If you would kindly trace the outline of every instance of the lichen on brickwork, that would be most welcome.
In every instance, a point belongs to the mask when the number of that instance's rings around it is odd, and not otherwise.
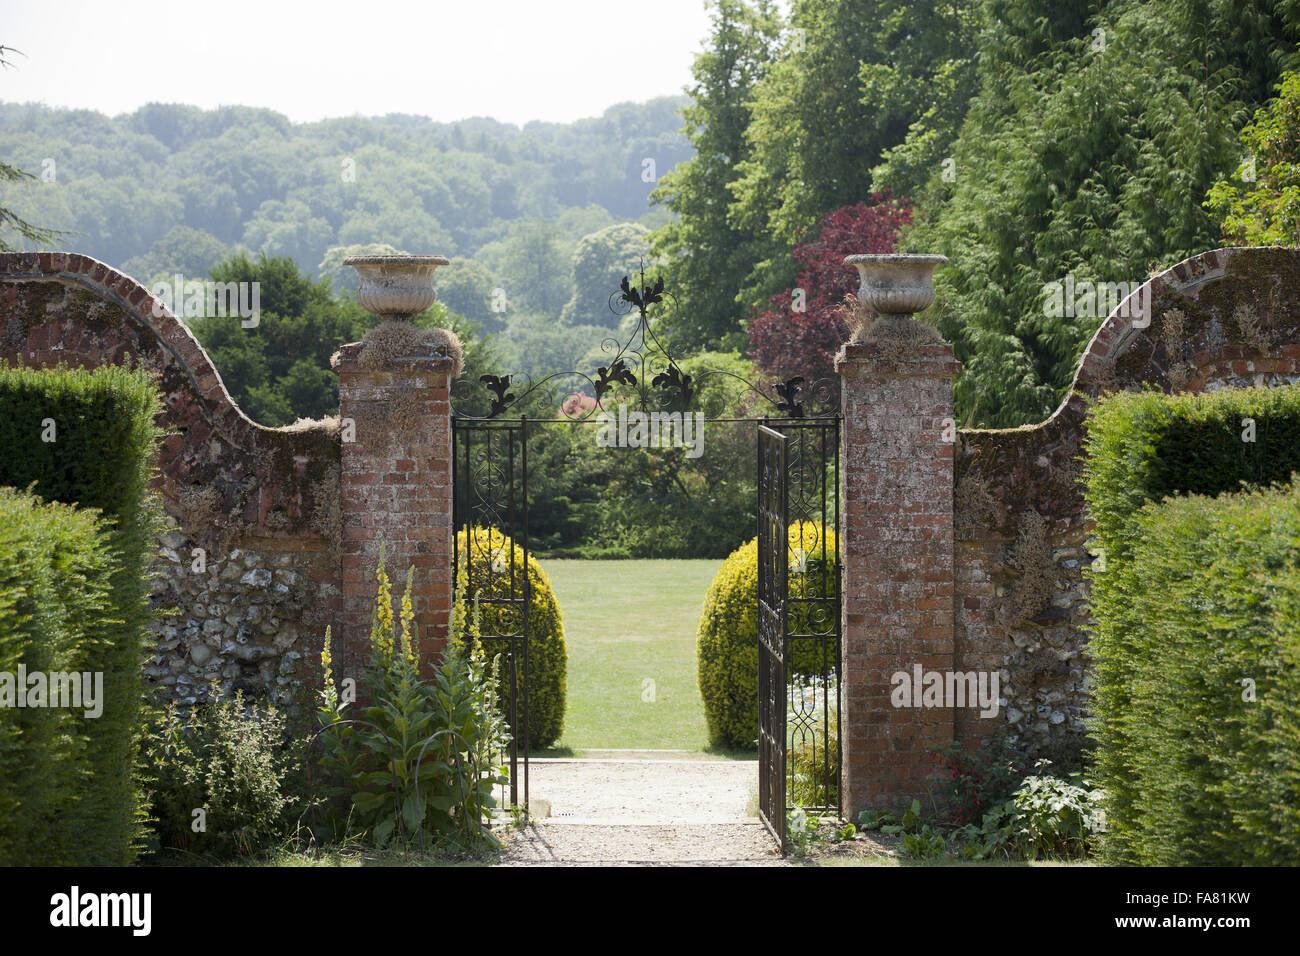
[[[183,528],[193,530],[197,540],[209,547],[215,547],[229,536],[223,534],[228,524],[228,518],[221,507],[220,496],[216,488],[209,486],[192,486],[184,489],[176,506],[178,523]]]
[[[310,485],[310,527],[328,543],[330,554],[336,559],[341,553],[341,483],[339,469],[334,469]]]
[[[1233,310],[1231,318],[1237,329],[1238,338],[1256,352],[1267,355],[1274,345],[1276,333],[1269,327],[1268,316],[1261,317],[1254,303],[1244,302],[1238,304]]]
[[[954,531],[956,539],[965,540],[976,537],[992,523],[997,505],[989,491],[988,481],[968,473],[962,476],[957,483],[954,499]]]

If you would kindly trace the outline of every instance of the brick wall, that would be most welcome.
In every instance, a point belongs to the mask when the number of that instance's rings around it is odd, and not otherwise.
[[[451,436],[448,391],[455,360],[438,355],[395,358],[369,369],[359,362],[360,343],[342,348],[333,363],[340,377],[340,405],[343,421],[355,423],[355,440],[342,442],[342,623],[344,637],[339,653],[341,675],[364,664],[375,593],[375,577],[381,544],[386,547],[386,565],[398,601],[405,587],[406,568],[414,568],[412,596],[423,661],[431,664],[446,640],[451,597],[452,535]]]
[[[158,620],[146,677],[185,704],[202,698],[211,679],[305,714],[319,681],[319,656],[327,624],[353,656],[368,634],[374,591],[374,561],[382,538],[392,543],[388,567],[400,590],[408,560],[417,567],[415,600],[421,639],[437,642],[445,632],[449,597],[450,506],[447,383],[452,360],[422,358],[366,372],[355,364],[356,345],[340,352],[341,389],[347,415],[357,421],[356,444],[342,442],[338,418],[272,429],[250,421],[232,401],[218,373],[189,329],[139,284],[93,259],[75,253],[0,254],[0,359],[41,367],[63,364],[86,367],[129,361],[157,371],[165,410],[160,423],[166,431],[154,486],[161,496],[169,527],[159,543],[154,604],[175,612]],[[418,429],[408,428],[412,415],[421,417]]]
[[[891,705],[891,675],[920,665],[925,669],[952,669],[954,605],[952,489],[952,379],[959,369],[947,345],[919,345],[910,358],[895,360],[880,355],[872,345],[847,345],[838,360],[844,422],[843,636],[842,709],[844,808],[851,820],[860,810],[890,808],[926,793],[926,750],[952,739],[952,711]]]

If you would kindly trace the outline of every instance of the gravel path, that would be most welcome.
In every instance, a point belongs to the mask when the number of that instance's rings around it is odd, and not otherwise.
[[[700,865],[719,866],[786,865],[777,852],[774,841],[761,824],[636,825],[570,824],[543,821],[509,834],[501,865],[514,866],[543,865]]]
[[[689,760],[662,753],[631,759],[537,759],[530,762],[530,799],[534,821],[526,828],[508,833],[502,865],[784,865],[773,840],[753,813],[758,772],[756,761]]]
[[[551,823],[688,824],[737,823],[756,822],[757,761],[709,761],[670,759],[535,759],[530,762],[530,803],[535,817]]]

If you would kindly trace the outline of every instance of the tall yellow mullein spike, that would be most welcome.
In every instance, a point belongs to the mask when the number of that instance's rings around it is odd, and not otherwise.
[[[468,556],[464,555],[458,560],[456,572],[455,591],[452,612],[450,640],[453,647],[458,647],[463,644],[466,625],[466,611],[464,597],[468,582],[466,567],[468,563]]]
[[[386,546],[381,543],[381,551],[376,574],[378,585],[376,616],[371,635],[372,645],[383,659],[391,658],[393,647],[394,621],[393,616],[391,585],[385,568]]]
[[[327,686],[332,684],[332,665],[331,642],[331,626],[327,625],[321,657],[321,661],[324,673],[324,679]]]
[[[400,640],[402,653],[408,662],[416,663],[417,655],[412,645],[412,628],[414,620],[413,604],[411,598],[411,593],[413,586],[413,580],[414,566],[408,568],[405,590],[401,602],[401,629]]]

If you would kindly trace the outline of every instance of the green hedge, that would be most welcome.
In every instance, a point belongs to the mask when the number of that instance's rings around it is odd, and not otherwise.
[[[101,521],[95,513],[53,503],[0,486],[0,677],[5,683],[0,700],[0,865],[63,864],[79,860],[83,835],[75,829],[79,798],[87,796],[81,772],[87,756],[87,733],[94,721],[85,716],[85,709],[19,706],[17,695],[20,664],[27,674],[88,672],[117,625],[109,603],[108,582],[115,565]]]
[[[758,550],[757,537],[733,552],[723,563],[706,593],[697,638],[697,672],[711,746],[732,749],[755,749],[758,735],[757,679],[758,669],[757,616]],[[790,598],[816,597],[830,593],[836,544],[834,532],[810,521],[792,524],[787,532],[792,565],[787,579]],[[792,638],[793,649],[789,665],[795,673],[812,677],[834,672],[833,640]],[[801,604],[796,601],[789,604],[789,628],[791,635],[834,632],[833,610],[822,604]],[[798,562],[799,551],[806,559]]]
[[[1264,486],[1289,480],[1292,472],[1300,470],[1300,387],[1266,389],[1226,389],[1210,393],[1167,396],[1155,391],[1115,394],[1091,408],[1087,426],[1086,497],[1099,544],[1106,549],[1107,561],[1123,560],[1133,535],[1131,519],[1143,504],[1177,494],[1215,495],[1240,489],[1241,483]],[[1255,442],[1242,441],[1244,419],[1255,421]]]
[[[531,596],[528,621],[528,729],[531,749],[549,748],[560,738],[563,729],[567,691],[567,652],[560,609],[547,577],[538,562],[530,554],[527,565]],[[464,530],[457,533],[457,553],[462,561],[468,552],[469,562],[467,605],[478,594],[481,619],[479,633],[486,635],[519,633],[522,623],[506,608],[491,603],[490,598],[520,597],[522,593],[523,550],[499,531],[475,528],[471,539]],[[485,641],[488,653],[507,652],[507,641]],[[503,673],[502,692],[509,693],[509,677]],[[509,571],[512,551],[515,576],[513,582]],[[522,675],[524,665],[521,659],[517,664]],[[493,570],[497,563],[503,570]]]
[[[1092,647],[1101,667],[1096,700],[1108,719],[1099,750],[1099,774],[1107,792],[1122,797],[1116,805],[1108,801],[1107,856],[1117,862],[1163,865],[1291,865],[1300,859],[1300,578],[1300,487],[1286,489],[1224,496],[1175,498],[1143,509],[1134,523],[1141,536],[1130,562],[1105,572],[1109,583],[1093,607],[1099,631]]]
[[[1094,408],[1088,425],[1087,501],[1105,564],[1088,570],[1092,588],[1096,776],[1106,791],[1107,830],[1102,853],[1111,863],[1226,864],[1294,862],[1300,855],[1300,756],[1300,692],[1295,665],[1300,619],[1300,509],[1294,490],[1240,491],[1241,485],[1286,481],[1300,466],[1300,388],[1224,390],[1207,395],[1167,397],[1153,393],[1115,395]],[[1255,420],[1255,443],[1242,441],[1243,419]],[[1243,679],[1255,681],[1256,702],[1243,701]]]
[[[140,831],[143,803],[137,779],[142,647],[149,610],[149,567],[161,513],[147,486],[156,468],[159,432],[154,423],[162,409],[152,376],[111,365],[92,371],[77,369],[38,370],[0,365],[0,485],[29,488],[46,500],[98,509],[109,529],[109,549],[116,560],[107,591],[117,625],[91,650],[86,667],[104,674],[105,708],[100,718],[86,722],[86,774],[68,825],[77,836],[76,862],[88,865],[113,865],[131,861]],[[52,420],[54,441],[45,441]]]

